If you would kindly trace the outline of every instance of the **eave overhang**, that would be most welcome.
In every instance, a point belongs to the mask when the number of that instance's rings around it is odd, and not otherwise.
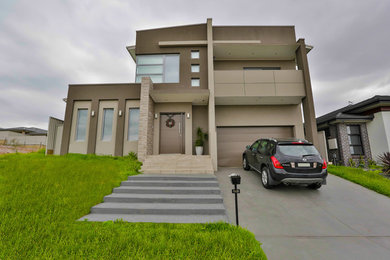
[[[133,58],[134,62],[136,62],[135,46],[136,45],[131,45],[133,46],[127,46],[126,48],[132,58]]]

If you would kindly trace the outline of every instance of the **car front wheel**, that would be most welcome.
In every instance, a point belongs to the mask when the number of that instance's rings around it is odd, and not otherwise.
[[[246,156],[244,156],[243,159],[243,169],[247,171],[251,168],[250,167],[247,160]]]
[[[262,171],[261,172],[261,176],[262,184],[264,187],[264,188],[268,189],[272,188],[272,185],[269,184],[270,180],[270,176],[269,169],[267,167],[263,167]]]

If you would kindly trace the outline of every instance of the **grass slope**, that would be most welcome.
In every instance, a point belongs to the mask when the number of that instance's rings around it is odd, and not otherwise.
[[[93,222],[76,222],[77,219],[87,214],[92,206],[101,202],[104,196],[111,193],[113,187],[117,186],[130,175],[137,174],[140,164],[129,157],[101,157],[89,155],[46,156],[42,152],[29,154],[13,154],[0,156],[0,259],[19,258],[108,258],[113,259],[122,258],[143,259],[180,258],[203,259],[217,258],[246,259],[267,259],[252,233],[225,223],[209,224],[170,224],[107,222],[103,223]]]
[[[328,168],[329,173],[333,174],[348,180],[375,191],[379,193],[390,197],[390,180],[378,174],[382,171],[364,171],[364,169],[341,166],[337,166],[329,165]]]

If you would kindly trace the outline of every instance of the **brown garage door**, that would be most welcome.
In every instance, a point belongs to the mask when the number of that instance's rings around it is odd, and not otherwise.
[[[285,126],[279,127],[217,127],[217,142],[218,164],[219,166],[232,167],[240,166],[241,164],[242,154],[245,149],[246,145],[251,145],[255,140],[262,138],[270,137],[279,138],[285,138],[294,137],[293,131],[293,127],[289,126]]]

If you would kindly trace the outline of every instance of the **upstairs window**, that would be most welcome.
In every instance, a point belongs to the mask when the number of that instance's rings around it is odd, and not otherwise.
[[[198,78],[192,78],[191,81],[191,87],[199,87],[200,85],[200,79]]]
[[[192,64],[191,67],[191,72],[194,73],[199,73],[200,71],[200,65],[198,64]]]
[[[138,55],[137,58],[136,79],[136,83],[140,83],[143,76],[144,77],[150,77],[153,83],[179,83],[179,76],[180,54],[165,54],[163,55]]]
[[[195,50],[191,51],[191,59],[199,59],[200,55],[198,50]]]
[[[362,155],[364,154],[363,149],[361,138],[360,126],[358,125],[349,125],[348,127],[347,125],[348,140],[349,138],[350,151],[351,155]]]
[[[281,70],[281,68],[279,67],[244,67],[244,70]]]

